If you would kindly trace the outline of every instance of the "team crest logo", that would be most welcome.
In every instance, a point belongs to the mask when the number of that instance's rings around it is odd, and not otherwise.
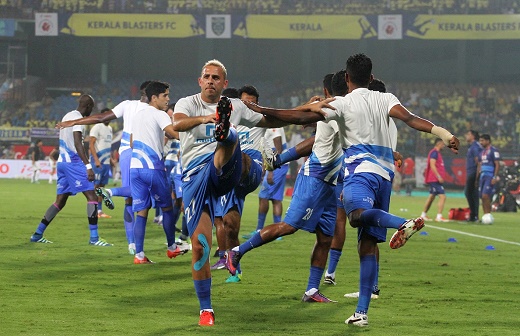
[[[220,36],[224,33],[226,26],[226,22],[225,17],[223,17],[215,16],[211,18],[211,25],[212,31],[216,36]]]

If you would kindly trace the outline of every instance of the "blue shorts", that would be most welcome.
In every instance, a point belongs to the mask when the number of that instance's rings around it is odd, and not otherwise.
[[[131,186],[130,177],[130,165],[132,154],[132,149],[127,149],[122,152],[119,159],[120,170],[122,183],[122,187],[129,187]]]
[[[276,200],[280,201],[283,200],[286,177],[288,170],[289,166],[287,164],[273,171],[274,175],[273,177],[274,181],[274,185],[270,185],[267,181],[267,172],[266,172],[263,180],[261,189],[259,193],[259,198],[267,199],[272,200]]]
[[[182,198],[182,170],[179,162],[169,160],[165,162],[166,171],[171,188],[175,193],[176,198]]]
[[[227,194],[220,197],[215,210],[215,217],[222,217],[229,212],[232,208],[236,206],[238,213],[242,216],[244,205],[246,195],[257,189],[257,188],[261,181],[262,170],[262,166],[255,161],[251,160],[251,166],[247,178],[243,181],[230,192]]]
[[[182,185],[183,193],[183,199],[185,207],[185,214],[189,235],[191,236],[197,227],[202,213],[205,207],[208,207],[209,214],[212,221],[215,215],[215,211],[219,197],[228,193],[239,183],[242,167],[242,154],[239,145],[236,149],[228,163],[222,167],[221,175],[217,175],[216,168],[213,163],[214,157],[214,153],[204,158],[199,165],[200,169],[196,171],[183,171]]]
[[[445,192],[444,188],[442,184],[438,182],[431,182],[433,183],[428,183],[430,187],[429,192],[430,194],[434,195],[445,194]]]
[[[314,233],[318,227],[326,236],[333,236],[335,228],[336,220],[337,207],[336,207],[334,186],[314,177],[299,174],[295,182],[293,197],[285,215],[284,222],[298,229],[302,229],[309,232]]]
[[[57,162],[57,195],[65,194],[74,195],[81,192],[92,190],[94,190],[94,182],[88,181],[87,171],[85,165],[82,161],[76,162]]]
[[[343,191],[344,172],[343,174],[344,169],[343,166],[339,171],[339,173],[336,186],[335,189],[336,199],[336,203],[338,208],[344,208],[343,203],[341,195]]]
[[[347,215],[357,209],[378,209],[389,212],[390,199],[392,188],[392,182],[385,179],[379,175],[371,173],[355,173],[345,177],[343,191],[343,203]],[[387,229],[379,227],[371,227],[367,226],[358,228],[358,242],[363,233],[375,237],[380,242],[386,242]]]
[[[140,168],[132,168],[130,171],[130,175],[132,186],[132,196],[133,200],[132,207],[133,211],[136,212],[147,209],[152,208],[152,198],[154,201],[154,206],[162,208],[172,207],[172,200],[168,181],[164,170]]]
[[[480,175],[479,184],[479,198],[482,198],[483,195],[493,196],[495,194],[496,190],[495,191],[495,186],[491,184],[491,179],[492,181],[493,176],[487,175]]]
[[[94,184],[103,186],[108,184],[109,179],[109,175],[111,167],[109,164],[102,164],[99,168],[94,165],[93,166],[93,170],[95,174],[95,179]]]

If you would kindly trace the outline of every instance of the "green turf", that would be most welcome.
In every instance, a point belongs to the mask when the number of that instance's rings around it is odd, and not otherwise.
[[[310,255],[314,240],[313,234],[300,232],[252,251],[242,259],[243,281],[237,284],[224,284],[228,272],[223,270],[215,271],[213,279],[213,304],[216,315],[216,325],[212,328],[197,327],[199,309],[191,278],[189,254],[170,261],[165,255],[164,235],[161,228],[152,223],[148,224],[145,248],[149,257],[158,263],[151,265],[132,265],[132,257],[128,253],[122,219],[122,199],[116,199],[116,210],[108,211],[114,218],[100,220],[100,233],[113,247],[88,246],[88,230],[84,197],[80,195],[70,198],[68,204],[52,223],[44,235],[55,244],[29,244],[29,238],[47,208],[54,200],[55,187],[47,184],[32,185],[26,180],[0,180],[0,284],[0,334],[5,335],[255,335],[354,335],[364,333],[375,335],[519,335],[518,300],[520,293],[520,234],[519,215],[515,213],[495,213],[495,224],[490,226],[461,223],[428,223],[423,230],[428,235],[415,235],[402,249],[392,250],[385,244],[381,244],[380,278],[381,298],[372,302],[369,313],[369,327],[364,329],[344,324],[344,320],[352,314],[357,300],[344,298],[342,294],[357,291],[359,274],[354,229],[347,228],[347,240],[337,272],[338,286],[322,286],[322,293],[340,302],[336,304],[305,304],[299,302],[307,283]],[[425,197],[393,196],[392,211],[407,218],[420,213]],[[252,195],[247,198],[242,231],[248,233],[256,227],[257,195]],[[445,215],[450,207],[465,206],[465,199],[448,196]],[[437,229],[446,228],[515,243],[501,242]],[[496,250],[486,250],[487,245],[493,245]],[[449,238],[456,238],[456,243],[447,242]]]

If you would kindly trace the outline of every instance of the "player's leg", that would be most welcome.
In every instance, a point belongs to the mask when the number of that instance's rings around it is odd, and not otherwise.
[[[30,239],[31,242],[44,243],[53,243],[46,239],[43,235],[48,226],[56,216],[66,204],[69,194],[58,194],[54,203],[48,208],[33,234]]]
[[[134,264],[144,264],[153,263],[145,256],[144,247],[144,242],[146,230],[146,225],[149,209],[151,208],[150,181],[148,169],[130,169],[130,175],[132,187],[132,196],[133,202],[131,211],[136,212],[133,229],[135,242],[135,251]]]
[[[316,242],[311,257],[311,263],[307,288],[302,298],[302,302],[317,302],[324,303],[337,302],[328,298],[319,291],[319,285],[325,270],[327,259],[335,231],[337,209],[334,188],[326,185],[322,181],[324,187],[320,193],[318,189],[314,189],[316,192],[308,198],[312,201],[314,197],[314,211],[318,211],[318,217],[310,218],[308,222],[301,228],[306,230],[315,231],[316,235]],[[320,204],[322,201],[324,207],[321,213]]]
[[[327,284],[335,285],[336,283],[335,271],[341,257],[344,244],[346,237],[346,215],[345,211],[343,207],[337,207],[335,232],[334,234],[329,253],[329,260],[328,267],[325,273],[324,283]]]
[[[368,325],[368,319],[367,315],[373,288],[377,274],[377,262],[376,253],[377,239],[369,234],[368,235],[362,227],[359,231],[358,252],[360,260],[360,269],[359,294],[358,303],[354,314],[345,321],[345,323],[363,327]]]
[[[426,221],[431,220],[427,215],[427,213],[429,210],[436,196],[435,187],[431,184],[429,185],[430,193],[425,203],[423,208],[423,212],[421,213],[421,217]]]
[[[196,294],[198,298],[200,307],[200,314],[199,325],[206,326],[212,326],[214,323],[214,315],[211,300],[211,283],[212,283],[209,259],[212,241],[212,223],[207,206],[200,215],[199,220],[195,227],[191,229],[192,253],[192,276]],[[187,227],[190,229],[190,222]]]

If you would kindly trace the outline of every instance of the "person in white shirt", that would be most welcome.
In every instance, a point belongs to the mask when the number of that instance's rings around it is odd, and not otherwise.
[[[324,115],[314,115],[314,120],[336,120],[345,157],[343,166],[345,173],[343,191],[343,203],[351,226],[358,229],[358,250],[360,257],[360,286],[358,304],[355,313],[344,322],[362,327],[368,326],[368,308],[377,272],[376,249],[377,243],[386,241],[386,228],[397,229],[390,241],[390,248],[401,248],[413,234],[424,227],[424,221],[420,218],[408,220],[388,213],[394,164],[389,118],[393,117],[404,121],[408,126],[420,131],[431,133],[443,139],[444,143],[457,154],[460,141],[447,130],[409,112],[393,94],[370,91],[367,87],[373,78],[371,59],[363,54],[356,54],[347,59],[346,78],[349,91],[345,97],[337,97],[330,104],[334,109],[324,109]],[[251,108],[265,115],[271,115],[283,120],[288,116],[287,111],[259,107],[249,104]],[[301,113],[293,112],[291,118],[297,117]]]
[[[113,134],[112,127],[108,124],[111,122],[107,121],[103,123],[96,124],[90,129],[89,146],[91,155],[90,159],[95,175],[95,188],[103,187],[108,183],[111,166],[110,162],[111,150],[111,145]],[[110,218],[112,217],[102,212],[103,199],[101,196],[98,196],[98,218]],[[109,109],[101,110],[101,113],[108,111]]]
[[[212,225],[218,197],[227,194],[241,181],[255,181],[250,175],[251,159],[248,155],[241,153],[238,133],[230,124],[251,127],[279,127],[287,124],[273,118],[267,118],[248,109],[241,100],[221,97],[222,90],[228,85],[227,71],[223,64],[216,60],[211,60],[203,66],[198,82],[201,89],[200,93],[180,99],[175,106],[173,128],[180,132],[181,147],[183,167],[183,197],[188,229],[192,243],[192,274],[195,289],[200,305],[199,326],[213,326],[215,319],[211,303],[211,272],[209,262],[212,234]],[[307,124],[311,113],[290,119],[290,123]],[[303,110],[318,111],[325,105],[316,104],[299,107]]]
[[[84,126],[74,126],[73,128],[61,129],[59,138],[60,148],[60,154],[57,166],[57,194],[55,202],[49,207],[34,233],[30,239],[31,242],[40,243],[52,243],[42,235],[48,226],[58,213],[65,206],[69,196],[72,196],[80,192],[84,194],[87,200],[87,210],[90,233],[90,237],[89,244],[97,246],[113,246],[103,239],[99,237],[98,230],[97,199],[94,189],[94,173],[83,145]],[[74,120],[82,117],[89,116],[94,106],[94,99],[89,95],[84,94],[79,99],[78,109],[68,113],[63,117],[62,121]]]
[[[149,210],[152,206],[152,201],[163,210],[163,227],[167,240],[167,254],[168,258],[174,258],[187,252],[186,250],[182,250],[175,244],[175,228],[172,199],[170,191],[170,186],[166,172],[163,156],[164,150],[164,134],[171,138],[176,135],[172,125],[172,121],[166,112],[169,100],[169,83],[153,81],[147,85],[145,92],[150,104],[136,112],[135,120],[139,120],[139,124],[135,124],[132,129],[133,142],[132,147],[132,156],[130,166],[130,176],[132,188],[133,211],[137,213],[134,224],[134,233],[136,248],[136,253],[134,259],[134,264],[143,264],[154,263],[145,256],[144,249],[144,241],[146,225]]]

